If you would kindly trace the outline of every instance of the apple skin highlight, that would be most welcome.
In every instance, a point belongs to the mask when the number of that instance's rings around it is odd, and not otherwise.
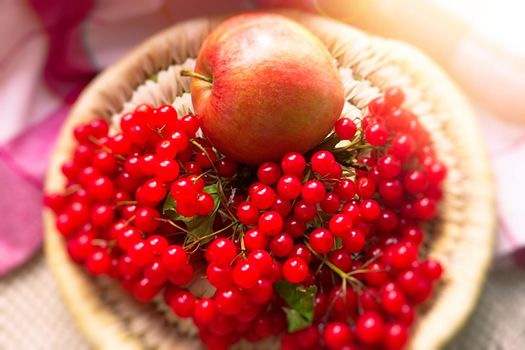
[[[209,79],[193,77],[191,85],[192,101],[197,113],[202,117],[202,130],[217,149],[237,161],[248,164],[258,164],[265,161],[276,160],[289,151],[306,152],[319,144],[330,131],[341,112],[344,102],[344,92],[342,82],[334,60],[326,48],[314,35],[298,24],[279,15],[267,14],[244,14],[221,23],[206,39],[197,58],[195,72]]]

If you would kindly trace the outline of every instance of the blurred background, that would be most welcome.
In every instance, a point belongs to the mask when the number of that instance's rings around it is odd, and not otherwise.
[[[96,74],[149,36],[179,21],[193,17],[260,8],[293,7],[335,18],[375,34],[409,42],[424,51],[442,66],[466,93],[476,111],[491,159],[497,188],[498,236],[494,266],[478,307],[465,328],[447,349],[525,349],[525,219],[522,212],[525,207],[525,41],[525,2],[516,0],[238,0],[97,0],[0,0],[0,156],[0,267],[0,349],[87,349],[87,345],[75,329],[59,298],[42,256],[41,191],[49,154],[60,126],[79,93]]]

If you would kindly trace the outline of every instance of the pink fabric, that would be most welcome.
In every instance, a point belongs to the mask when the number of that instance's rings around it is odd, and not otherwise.
[[[0,275],[4,274],[25,261],[38,249],[42,242],[41,217],[41,190],[48,157],[61,124],[79,92],[102,69],[119,58],[127,51],[152,34],[176,22],[189,17],[250,9],[256,2],[260,6],[273,5],[281,0],[231,0],[227,1],[207,0],[184,1],[180,0],[22,0],[3,3],[0,13],[0,104],[2,111],[0,134],[0,209],[3,215],[0,221]],[[516,252],[516,261],[524,263],[525,229],[521,211],[525,190],[519,183],[525,174],[525,143],[525,129],[507,125],[492,116],[484,116],[480,119],[487,132],[487,140],[492,154],[499,194],[500,239],[499,244],[501,254]],[[304,0],[284,0],[291,4],[297,4]]]

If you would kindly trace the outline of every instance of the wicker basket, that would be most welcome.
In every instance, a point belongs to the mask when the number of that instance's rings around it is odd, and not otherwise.
[[[409,344],[412,349],[435,349],[440,347],[457,332],[475,305],[491,259],[494,228],[493,188],[486,154],[472,113],[458,89],[436,65],[418,51],[404,44],[373,37],[346,25],[316,16],[295,12],[280,12],[308,28],[324,42],[338,64],[345,87],[346,102],[342,115],[360,118],[367,103],[388,85],[402,86],[407,96],[406,106],[418,113],[424,126],[430,131],[437,153],[449,168],[449,175],[445,183],[445,194],[438,219],[430,229],[430,254],[442,261],[446,269],[444,279],[434,298],[422,312]],[[192,68],[203,39],[222,19],[201,18],[179,24],[154,36],[104,72],[85,90],[72,110],[61,132],[58,144],[52,157],[46,184],[47,191],[59,191],[65,183],[59,165],[69,157],[74,146],[72,127],[95,117],[115,118],[142,102],[155,104],[171,103],[182,113],[192,110],[188,79],[180,76],[181,68]],[[95,349],[201,349],[190,322],[173,320],[156,303],[139,304],[109,280],[91,278],[67,258],[63,241],[55,229],[53,215],[48,211],[44,215],[45,223],[47,259],[65,300],[81,330]]]

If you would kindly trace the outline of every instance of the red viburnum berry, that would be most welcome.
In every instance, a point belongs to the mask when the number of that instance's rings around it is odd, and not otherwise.
[[[338,137],[343,140],[350,140],[355,136],[357,129],[357,128],[354,122],[349,118],[340,118],[335,124],[335,131]]]
[[[294,257],[286,260],[283,266],[283,274],[286,279],[291,283],[295,283],[296,284],[301,283],[305,279],[308,274],[308,266],[303,259],[298,257]]]

